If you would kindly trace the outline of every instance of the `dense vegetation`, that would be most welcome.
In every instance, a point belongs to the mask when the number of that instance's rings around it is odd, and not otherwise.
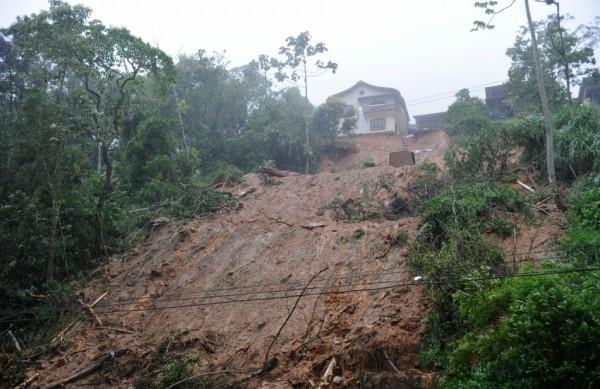
[[[352,113],[339,101],[330,101],[315,110],[298,88],[280,88],[272,83],[269,71],[277,73],[278,78],[294,77],[293,61],[260,58],[246,65],[231,70],[224,56],[199,50],[195,55],[182,55],[176,60],[122,28],[109,27],[92,18],[90,9],[52,0],[47,11],[19,18],[12,26],[0,30],[0,301],[0,317],[9,316],[14,320],[34,320],[34,328],[47,323],[48,318],[31,309],[50,302],[38,296],[64,295],[61,282],[80,278],[112,254],[120,251],[145,234],[148,221],[161,215],[178,219],[215,212],[221,204],[233,201],[229,195],[213,190],[215,184],[237,181],[243,173],[267,164],[302,172],[307,165],[314,170],[322,147],[330,147],[336,135],[338,121]],[[287,50],[317,54],[327,51],[322,42],[310,47],[310,33],[304,32],[296,39],[287,38]],[[334,70],[338,65],[328,62],[324,68]]]
[[[413,271],[429,283],[427,289],[432,301],[432,309],[427,321],[422,353],[422,361],[432,369],[441,371],[439,386],[450,388],[597,387],[600,383],[600,356],[596,346],[600,339],[600,308],[597,297],[600,282],[597,273],[578,270],[600,266],[600,165],[600,110],[598,106],[570,101],[570,87],[578,82],[580,76],[594,73],[593,47],[598,28],[582,26],[572,34],[560,28],[555,18],[539,24],[546,80],[553,109],[553,115],[556,169],[567,208],[568,221],[563,238],[546,260],[539,264],[513,268],[496,242],[510,237],[517,232],[516,220],[526,224],[543,217],[533,210],[543,194],[545,151],[545,133],[534,82],[530,43],[520,34],[514,47],[507,52],[512,61],[507,88],[515,117],[493,120],[483,101],[469,96],[466,90],[460,92],[448,112],[448,131],[454,140],[445,157],[448,175],[421,199],[418,211],[422,223],[419,235],[411,247],[410,259]],[[536,178],[537,193],[524,195],[507,186],[519,173]],[[530,272],[548,272],[543,276],[524,276]],[[565,43],[555,46],[562,31]],[[516,271],[521,277],[503,277]],[[433,182],[429,176],[420,186]]]

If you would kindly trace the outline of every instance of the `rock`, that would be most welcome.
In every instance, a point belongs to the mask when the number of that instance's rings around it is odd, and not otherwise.
[[[334,377],[332,382],[335,384],[341,384],[343,381],[344,380],[342,376],[336,376]]]

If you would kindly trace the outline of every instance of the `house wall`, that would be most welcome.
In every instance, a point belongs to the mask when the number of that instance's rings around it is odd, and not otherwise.
[[[408,134],[408,118],[405,118],[403,111],[399,106],[397,110],[390,111],[390,110],[372,112],[368,112],[369,104],[363,105],[364,123],[361,123],[360,118],[357,121],[357,127],[354,131],[355,134],[368,134],[377,133],[396,132],[400,134]],[[337,97],[343,102],[354,107],[358,114],[361,104],[358,99],[372,96],[381,96],[381,98],[386,105],[397,105],[399,104],[392,96],[365,86],[365,87],[356,88],[343,95]],[[375,131],[370,131],[370,120],[376,118],[386,118],[386,126],[385,130]],[[360,95],[360,91],[364,91],[364,94]]]

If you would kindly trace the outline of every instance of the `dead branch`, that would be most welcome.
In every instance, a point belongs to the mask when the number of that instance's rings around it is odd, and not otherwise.
[[[62,330],[52,339],[50,343],[53,343],[57,341],[58,340],[62,341],[63,336],[80,320],[80,317],[78,317],[72,321]]]
[[[103,322],[102,321],[96,313],[94,309],[89,305],[85,304],[82,300],[79,299],[78,301],[88,312],[95,320],[98,324],[98,325],[103,326]]]
[[[270,167],[262,167],[261,172],[265,174],[280,177],[286,177],[290,175],[290,173],[288,172],[277,169]]]
[[[535,193],[535,190],[521,181],[519,180],[517,180],[516,183],[525,189],[532,193]]]
[[[138,334],[135,332],[124,328],[105,326],[99,326],[98,329],[101,329],[113,331],[122,333],[131,334]]]
[[[311,278],[305,286],[302,291],[298,296],[291,310],[283,323],[280,327],[267,349],[263,363],[261,373],[265,371],[268,365],[270,352],[274,344],[277,340],[282,331],[293,314],[300,300],[304,295],[306,291],[314,279],[328,269],[328,266],[325,266],[324,268],[312,276]]]
[[[71,376],[59,381],[49,384],[45,389],[51,389],[61,387],[68,383],[74,382],[87,376],[93,373],[102,367],[103,364],[107,361],[115,358],[123,354],[125,350],[118,350],[116,351],[112,351],[99,358],[96,362],[81,370]]]
[[[237,196],[240,199],[252,193],[256,192],[257,189],[253,187],[252,187],[248,189],[239,193]]]
[[[21,352],[22,350],[20,343],[16,337],[13,333],[12,330],[8,330],[7,332],[10,337],[12,340],[18,352]]]
[[[336,361],[334,356],[332,358],[327,367],[322,377],[321,382],[317,388],[319,389],[323,387],[328,386],[330,377],[333,375],[333,371],[336,365]]]
[[[323,227],[326,225],[323,223],[309,223],[307,224],[300,225],[302,226],[300,227],[310,230],[317,228]]]
[[[19,389],[28,387],[32,382],[40,376],[40,373],[37,373],[28,378],[20,384],[13,388],[15,389]]]
[[[383,351],[384,357],[385,357],[388,363],[393,370],[398,374],[402,374],[400,370],[397,368],[388,355],[384,349]]]
[[[211,372],[205,372],[192,376],[186,378],[176,382],[172,384],[165,388],[166,389],[170,389],[174,388],[179,385],[192,380],[206,376],[214,375],[227,374],[244,374],[250,376],[257,375],[255,374],[256,373],[233,370],[221,370],[223,371]]]
[[[288,226],[293,227],[293,224],[292,224],[280,219],[272,217],[268,215],[263,212],[261,212],[262,215],[268,219],[284,224]]]
[[[393,245],[393,242],[390,242],[382,253],[376,256],[375,255],[375,259],[381,259],[387,256],[387,255],[390,251]]]
[[[91,304],[88,306],[91,308],[95,307],[108,293],[108,291],[106,291],[100,296]]]

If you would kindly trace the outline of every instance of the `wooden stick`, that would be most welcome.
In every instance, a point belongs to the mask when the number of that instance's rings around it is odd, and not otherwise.
[[[274,344],[294,312],[300,300],[304,295],[309,286],[316,277],[321,274],[329,268],[326,265],[324,268],[311,277],[311,278],[298,296],[292,308],[287,317],[275,335],[268,348],[266,352],[265,357],[263,362],[262,371],[263,372],[265,371],[269,361],[268,357],[271,350]]]
[[[270,167],[263,167],[261,170],[261,172],[266,174],[275,176],[280,177],[285,177],[289,176],[289,172],[284,171]]]
[[[336,362],[335,357],[332,357],[332,358],[327,367],[322,377],[321,382],[317,388],[319,389],[329,384],[329,379],[333,374],[333,370],[336,366]]]
[[[529,186],[519,180],[515,181],[522,187],[527,190],[531,192],[531,193],[535,193],[535,190]]]
[[[284,224],[288,226],[293,227],[293,224],[291,224],[283,220],[269,216],[263,212],[261,212],[263,215],[264,216],[268,219]]]
[[[123,328],[114,327],[104,326],[99,326],[98,329],[111,330],[117,332],[125,333],[130,334],[137,334],[136,332]]]
[[[102,321],[98,316],[95,311],[92,307],[86,304],[81,300],[78,300],[80,304],[86,308],[88,312],[92,315],[97,323],[101,326],[103,326],[103,322]]]
[[[13,341],[14,344],[18,352],[22,352],[22,348],[18,340],[14,334],[13,334],[12,330],[8,330],[7,332]]]
[[[389,356],[387,354],[385,350],[383,350],[384,357],[385,357],[388,363],[393,370],[398,374],[402,374],[401,372],[395,365],[391,360]]]
[[[106,291],[100,296],[91,304],[90,303],[89,307],[92,308],[100,302],[108,293],[108,291]]]
[[[110,352],[98,359],[98,361],[93,364],[62,380],[49,384],[45,389],[52,389],[64,386],[65,384],[73,382],[85,377],[93,373],[97,370],[108,360],[119,356],[124,353],[124,350],[116,350],[118,351]]]
[[[15,387],[14,389],[19,389],[28,387],[31,382],[32,382],[40,376],[40,373],[37,373],[28,378],[20,384]]]
[[[62,340],[62,338],[68,330],[72,328],[75,323],[77,323],[80,319],[78,316],[76,319],[71,322],[61,331],[51,340],[51,344],[52,343],[56,341],[60,338],[61,342]]]

